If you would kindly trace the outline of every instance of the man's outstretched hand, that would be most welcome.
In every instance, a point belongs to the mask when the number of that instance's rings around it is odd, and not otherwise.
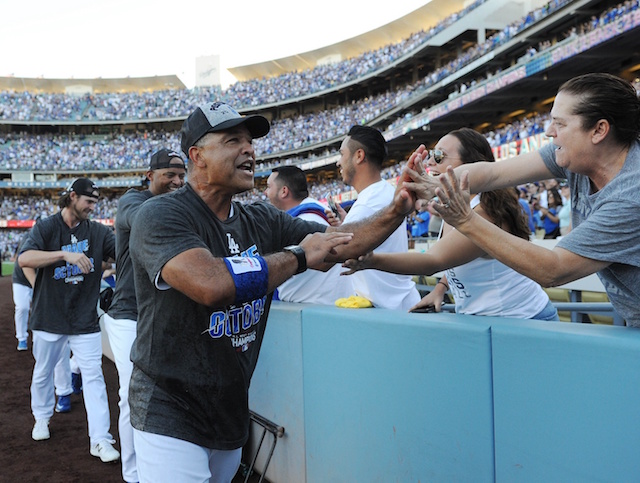
[[[420,145],[411,155],[406,165],[398,179],[394,200],[394,204],[397,211],[405,215],[409,214],[416,209],[416,202],[420,198],[414,187],[410,186],[414,180],[410,176],[411,172],[414,172],[416,165],[422,165],[423,161],[428,154],[425,145]]]
[[[353,239],[353,233],[337,232],[331,232],[327,233],[315,233],[307,235],[300,244],[305,252],[307,263],[306,267],[324,271],[336,262],[329,262],[329,266],[324,260],[330,255],[336,255],[336,247],[340,245],[346,245]]]

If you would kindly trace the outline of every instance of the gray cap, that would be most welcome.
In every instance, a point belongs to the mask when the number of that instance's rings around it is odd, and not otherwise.
[[[189,116],[184,122],[181,129],[181,150],[188,156],[189,148],[192,146],[207,133],[227,130],[241,124],[245,124],[253,138],[259,138],[264,136],[270,131],[270,125],[268,120],[264,117],[260,115],[242,116],[234,109],[226,103],[218,102],[212,102],[205,104],[199,105]]]

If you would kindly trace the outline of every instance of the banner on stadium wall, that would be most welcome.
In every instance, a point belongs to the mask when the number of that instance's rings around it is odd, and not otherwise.
[[[114,224],[114,219],[92,219],[92,221],[95,221],[107,226],[113,226]]]
[[[545,145],[551,143],[553,139],[548,137],[544,134],[540,133],[521,140],[511,142],[492,148],[493,153],[496,161],[504,160],[522,154],[536,151]]]
[[[634,29],[640,25],[640,10],[635,10],[627,14],[612,22],[597,28],[591,32],[578,37],[572,42],[560,46],[552,51],[552,58],[554,64],[583,52],[599,44],[630,30]]]
[[[22,229],[31,228],[35,224],[34,220],[0,220],[0,227],[5,228],[13,228]]]
[[[487,95],[505,87],[527,77],[526,66],[523,65],[514,69],[506,71],[504,74],[462,94],[437,105],[431,109],[416,116],[406,123],[382,134],[388,142],[409,132],[420,128],[427,125],[432,121],[463,107],[482,98]]]

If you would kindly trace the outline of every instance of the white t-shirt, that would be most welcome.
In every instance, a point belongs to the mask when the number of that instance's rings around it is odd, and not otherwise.
[[[485,258],[481,257],[460,266],[451,268],[446,270],[447,280],[456,305],[456,313],[477,315],[511,317],[518,318],[532,318],[545,308],[549,301],[548,295],[544,291],[539,284],[492,258]],[[471,209],[475,208],[480,202],[481,194],[471,199]]]
[[[327,273],[311,269],[310,269],[289,279],[278,287],[278,298],[283,301],[289,302],[319,304],[322,305],[333,305],[335,301],[334,294],[334,287],[326,283],[327,277]],[[312,221],[328,226],[328,222],[319,215],[312,213],[306,213],[302,212],[297,217],[305,220]],[[310,197],[306,197],[300,204],[316,204],[323,210],[326,208],[316,200]]]
[[[326,282],[334,286],[334,301],[339,298],[354,295],[359,295],[371,301],[375,307],[407,311],[413,306],[419,302],[421,298],[411,276],[392,274],[376,270],[364,270],[349,276],[339,276],[346,270],[338,264],[329,271],[330,277]],[[344,223],[356,222],[368,217],[390,204],[393,199],[395,188],[384,179],[369,186],[360,192],[357,199],[345,217]],[[408,242],[405,223],[402,223],[373,253],[403,253],[408,251]]]

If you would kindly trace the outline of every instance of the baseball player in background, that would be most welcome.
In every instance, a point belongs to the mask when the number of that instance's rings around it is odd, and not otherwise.
[[[161,149],[152,155],[146,176],[149,184],[148,189],[144,190],[131,189],[119,199],[116,221],[116,282],[112,302],[103,320],[118,371],[119,381],[119,430],[121,451],[122,473],[125,482],[137,482],[138,478],[128,399],[129,383],[133,367],[130,357],[131,348],[136,337],[136,323],[138,314],[132,266],[129,249],[129,239],[132,226],[135,222],[135,216],[143,202],[154,196],[176,190],[184,185],[186,170],[184,161],[179,153],[166,149]]]
[[[12,285],[13,299],[15,307],[15,323],[16,337],[18,341],[17,351],[28,351],[28,320],[32,297],[32,284],[35,283],[35,270],[28,268],[22,269],[16,261],[12,275]],[[29,234],[25,234],[19,244],[16,253],[18,255]]]
[[[15,310],[15,326],[18,342],[17,351],[28,351],[28,322],[33,292],[32,288],[35,283],[36,271],[30,267],[21,268],[17,262],[17,257],[30,233],[26,233],[22,238],[16,251],[16,260],[12,275],[12,287]],[[68,346],[55,366],[54,374],[55,394],[59,397],[55,408],[56,412],[65,413],[71,410],[70,396],[72,391],[70,368],[70,350]],[[35,223],[40,219],[36,218]]]
[[[53,370],[66,347],[71,347],[83,376],[84,401],[87,414],[90,443],[90,453],[105,462],[117,461],[120,453],[112,447],[114,441],[109,431],[110,421],[108,401],[102,368],[102,342],[97,316],[97,307],[101,277],[101,263],[115,258],[115,237],[110,228],[88,219],[100,197],[97,186],[88,178],[78,178],[59,200],[60,211],[34,225],[18,259],[20,267],[29,267],[37,270],[30,323],[33,337],[33,353],[35,360],[31,388],[31,406],[35,421],[31,436],[35,441],[49,439],[49,422],[54,410]]]

